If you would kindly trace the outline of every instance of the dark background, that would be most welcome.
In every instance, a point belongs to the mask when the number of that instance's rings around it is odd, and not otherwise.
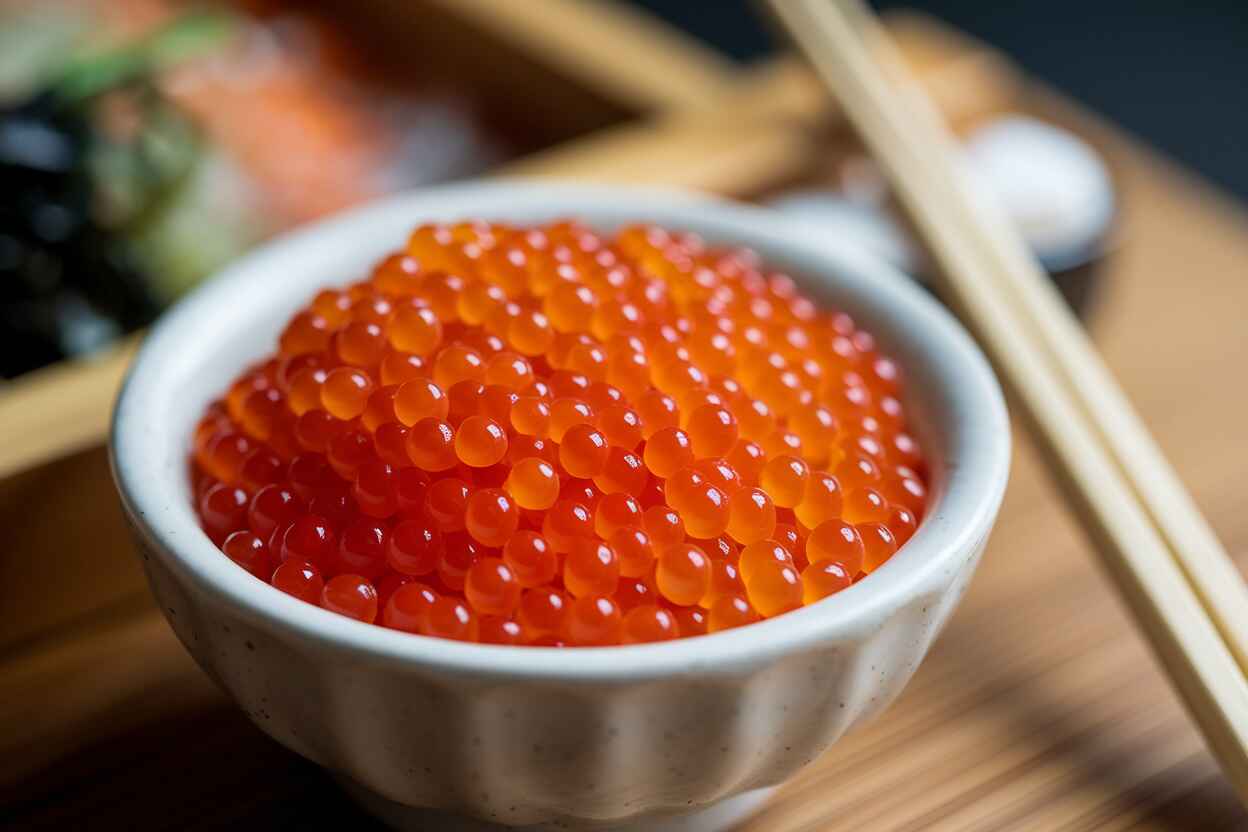
[[[1045,80],[1241,196],[1248,197],[1248,0],[911,0],[896,3],[886,0],[874,4],[884,9],[904,6],[924,10],[1002,49],[1034,75]],[[772,35],[750,0],[633,0],[736,57],[746,59],[763,56],[774,47]]]

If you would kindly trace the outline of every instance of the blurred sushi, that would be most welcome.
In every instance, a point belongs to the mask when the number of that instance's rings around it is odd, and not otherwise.
[[[972,175],[977,176],[994,195],[1073,308],[1082,314],[1088,313],[1101,263],[1109,252],[1117,214],[1117,200],[1111,175],[1102,158],[1080,138],[1065,130],[1029,116],[1011,114],[998,117],[978,126],[964,137],[965,164]],[[793,217],[805,231],[817,236],[834,228],[925,284],[931,264],[895,210],[885,180],[872,162],[859,156],[843,165],[837,187],[794,190],[777,195],[769,204]]]
[[[6,195],[0,214],[0,371],[7,378],[58,360],[88,352],[149,320],[186,289],[252,245],[281,230],[393,191],[479,172],[507,155],[506,142],[485,128],[470,99],[460,91],[435,89],[386,71],[369,50],[298,4],[254,1],[195,8],[172,0],[0,0],[0,182]]]

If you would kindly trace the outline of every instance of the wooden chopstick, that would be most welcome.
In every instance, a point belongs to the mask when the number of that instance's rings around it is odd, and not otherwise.
[[[958,167],[952,136],[895,59],[882,69],[875,56],[883,36],[870,11],[858,3],[823,0],[768,0],[771,8],[832,91],[884,170],[939,265],[938,288],[980,340],[1030,422],[1051,467],[1063,485],[1122,594],[1230,781],[1248,803],[1248,680],[1235,655],[1243,655],[1243,617],[1248,609],[1235,601],[1244,584],[1086,338],[1046,285],[1047,279],[1010,225]]]
[[[1142,503],[1213,620],[1244,674],[1248,676],[1248,586],[1117,382],[1100,357],[1087,334],[1003,212],[994,210],[982,194],[969,193],[961,200],[971,223],[979,222],[987,233],[978,235],[996,266],[992,273],[1020,318],[1025,320],[1035,343],[1043,349]],[[904,59],[875,16],[854,0],[842,3],[860,37],[891,76],[903,103],[948,157],[956,152],[953,136],[906,69]],[[966,177],[954,177],[951,186],[967,188]]]
[[[967,223],[980,223],[989,233],[978,235],[996,266],[991,273],[1020,318],[1027,323],[1035,344],[1044,351],[1138,497],[1245,675],[1248,676],[1248,586],[1093,345],[1089,337],[1026,246],[1017,230],[966,177],[954,177],[948,182],[953,189],[961,188]],[[841,2],[858,34],[892,78],[900,98],[950,159],[957,150],[953,136],[905,67],[905,62],[876,17],[856,0]]]

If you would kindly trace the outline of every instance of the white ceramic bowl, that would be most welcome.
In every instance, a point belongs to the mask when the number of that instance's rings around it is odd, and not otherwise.
[[[131,369],[115,412],[112,447],[115,474],[155,594],[174,630],[202,667],[276,740],[396,806],[432,807],[512,825],[642,823],[714,803],[783,781],[829,748],[847,729],[879,711],[900,692],[958,601],[974,570],[998,511],[1009,469],[1009,433],[1003,399],[988,366],[967,335],[941,307],[889,268],[853,248],[852,240],[813,241],[773,212],[674,192],[523,184],[469,184],[404,195],[287,236],[246,257],[178,305],[151,331]],[[572,215],[604,229],[642,219],[755,248],[769,264],[791,271],[814,295],[851,312],[908,371],[907,399],[933,470],[930,509],[914,537],[877,573],[826,601],[749,627],[671,643],[591,649],[513,648],[435,640],[358,623],[288,597],[234,566],[200,531],[192,508],[187,466],[191,429],[204,408],[245,364],[271,351],[283,323],[320,286],[354,280],[421,221],[476,217],[528,223]]]

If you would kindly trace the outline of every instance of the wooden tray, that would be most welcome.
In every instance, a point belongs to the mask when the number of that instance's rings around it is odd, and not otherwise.
[[[1025,437],[1019,436],[1014,474],[1002,518],[972,590],[910,687],[882,717],[849,737],[780,792],[747,830],[1231,829],[1248,827],[1248,817],[1220,776],[1093,562],[1088,546],[1068,517]],[[4,481],[0,605],[6,612],[0,658],[0,827],[172,829],[349,824],[375,829],[336,789],[323,771],[278,747],[244,719],[195,667],[151,605],[130,559],[102,452],[96,447]],[[1124,231],[1096,331],[1104,352],[1240,564],[1248,551],[1248,526],[1238,485],[1248,461],[1247,392],[1227,374],[1248,362],[1248,341],[1239,337],[1248,289],[1238,277],[1248,253],[1248,216],[1242,208],[1069,104],[1020,79],[1000,57],[943,30],[910,20],[898,24],[909,54],[921,57],[936,88],[975,92],[945,99],[973,103],[961,118],[1008,107],[1060,121],[1093,141],[1113,163],[1122,186]],[[721,90],[698,112],[675,110],[598,134],[513,167],[504,174],[678,182],[747,197],[826,174],[828,147],[839,142],[834,114],[799,68],[781,61]],[[66,393],[52,384],[40,393],[55,403]],[[86,445],[99,439],[99,430],[83,432]]]

